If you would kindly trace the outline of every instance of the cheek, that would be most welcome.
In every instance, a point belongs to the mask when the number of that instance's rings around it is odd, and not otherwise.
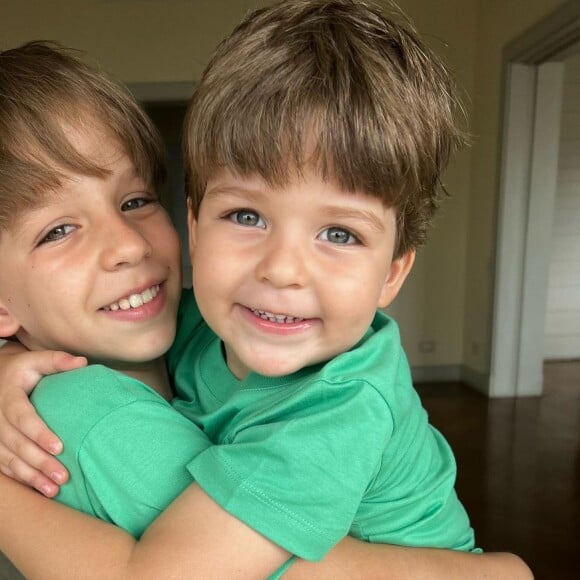
[[[336,285],[331,282],[325,285],[325,292],[327,307],[344,321],[345,326],[355,325],[359,328],[368,326],[374,317],[385,280],[374,275],[364,276],[359,272],[358,276],[353,272],[350,276],[336,281]]]
[[[180,253],[181,243],[179,236],[169,219],[164,216],[162,216],[157,224],[152,224],[152,226],[146,234],[149,240],[153,240],[154,246],[159,249],[162,248],[166,255],[177,255]]]

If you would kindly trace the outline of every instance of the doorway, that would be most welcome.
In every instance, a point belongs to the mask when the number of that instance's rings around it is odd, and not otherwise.
[[[542,395],[544,340],[552,226],[555,207],[564,69],[564,59],[580,50],[580,4],[575,0],[571,0],[507,46],[504,52],[504,131],[502,149],[498,218],[489,397]]]

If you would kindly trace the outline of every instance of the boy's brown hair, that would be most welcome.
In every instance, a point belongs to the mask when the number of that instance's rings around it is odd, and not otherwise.
[[[109,171],[79,153],[67,138],[66,127],[91,128],[91,123],[111,133],[132,161],[139,176],[155,188],[165,180],[164,149],[158,133],[147,116],[133,98],[125,89],[82,61],[72,49],[67,49],[53,42],[35,41],[0,53],[0,231],[9,226],[22,210],[36,205],[40,197],[60,186],[65,171],[104,177]]]
[[[325,179],[333,179],[346,191],[361,191],[379,198],[398,213],[396,257],[423,243],[440,195],[440,177],[453,150],[463,141],[463,134],[456,124],[455,113],[459,106],[449,74],[438,58],[421,42],[412,27],[358,0],[285,0],[267,8],[255,10],[218,47],[196,88],[186,116],[184,150],[188,194],[197,213],[209,177],[223,165],[243,175],[257,171],[270,185],[284,186],[293,171],[299,171],[308,163],[314,163]]]

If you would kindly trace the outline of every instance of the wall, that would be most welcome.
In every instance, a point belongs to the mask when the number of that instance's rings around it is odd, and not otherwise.
[[[558,180],[553,227],[546,316],[545,359],[580,359],[580,262],[578,258],[580,254],[580,62],[580,54],[566,60],[565,64],[558,175]]]
[[[0,48],[7,48],[31,39],[53,39],[84,50],[107,71],[126,83],[161,83],[190,82],[198,77],[214,46],[251,7],[268,3],[252,0],[85,0],[53,0],[46,2],[31,0],[0,0]],[[445,183],[451,195],[444,203],[427,246],[420,252],[414,272],[391,310],[399,320],[411,363],[420,378],[456,378],[463,362],[466,276],[472,151],[464,151],[456,157],[445,177]],[[446,60],[458,79],[458,84],[467,95],[473,94],[476,30],[476,0],[399,0],[399,5],[407,12],[427,41]],[[465,97],[467,111],[471,111],[473,98]]]

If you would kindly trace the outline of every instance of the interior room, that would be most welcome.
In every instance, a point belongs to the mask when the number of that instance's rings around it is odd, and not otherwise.
[[[389,312],[399,323],[414,382],[433,424],[449,439],[458,463],[458,493],[471,517],[478,544],[488,551],[511,551],[523,557],[539,580],[577,578],[580,562],[577,546],[580,535],[580,3],[574,0],[398,0],[400,5],[432,48],[446,60],[461,91],[471,137],[470,146],[457,153],[443,179],[449,195],[443,202],[426,246],[419,251],[414,270]],[[180,153],[181,122],[189,96],[214,47],[251,8],[269,4],[258,0],[104,0],[35,2],[31,0],[1,0],[0,5],[0,51],[34,39],[54,40],[87,52],[88,59],[124,83],[143,104],[166,138],[170,174],[166,194],[170,213],[184,240],[187,232]],[[22,577],[0,553],[0,580],[15,580]],[[183,253],[186,286],[192,282],[186,249]]]

